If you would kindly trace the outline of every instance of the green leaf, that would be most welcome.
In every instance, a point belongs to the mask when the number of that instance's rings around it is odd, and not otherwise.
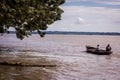
[[[63,10],[62,10],[58,7],[66,1],[64,0],[1,0],[0,3],[0,32],[4,33],[8,31],[7,30],[11,27],[15,28],[16,32],[16,34],[17,38],[22,39],[24,39],[25,35],[27,37],[32,34],[33,31],[38,31],[39,35],[42,37],[46,34],[41,30],[46,30],[50,24],[54,23],[56,21],[61,19],[61,15],[63,12]],[[23,24],[26,23],[28,24]]]

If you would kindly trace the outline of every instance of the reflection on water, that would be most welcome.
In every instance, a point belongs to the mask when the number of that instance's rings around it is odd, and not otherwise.
[[[0,46],[6,47],[10,47],[8,48],[8,52],[2,51],[4,52],[0,52],[0,60],[3,59],[7,60],[7,59],[17,59],[21,60],[20,59],[26,58],[27,61],[33,61],[31,62],[38,61],[38,63],[40,59],[38,58],[43,57],[44,57],[44,60],[47,61],[56,61],[59,66],[53,67],[34,67],[14,66],[10,66],[0,65],[0,80],[120,80],[120,75],[119,77],[120,71],[120,62],[119,64],[120,58],[120,48],[119,50],[120,44],[120,37],[118,36],[92,36],[66,35],[49,35],[44,38],[40,39],[39,38],[37,35],[32,36],[31,38],[20,41],[17,39],[12,35],[10,37],[6,35],[4,36],[6,37],[3,36],[0,41]],[[100,44],[100,48],[105,48],[105,46],[109,43],[110,43],[112,47],[113,52],[114,51],[112,55],[99,55],[89,54],[85,52],[85,46],[86,44],[96,46],[96,44]],[[9,51],[9,49],[11,50],[13,51]],[[14,43],[14,44],[11,43],[15,42]]]

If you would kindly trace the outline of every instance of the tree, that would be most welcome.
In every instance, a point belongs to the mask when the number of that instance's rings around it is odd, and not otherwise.
[[[64,0],[0,0],[0,33],[5,33],[9,31],[7,30],[11,27],[12,27],[16,30],[16,34],[17,38],[21,39],[22,40],[25,36],[27,37],[32,34],[33,31],[37,31],[41,37],[43,37],[45,33],[44,30],[46,30],[50,24],[54,23],[56,21],[61,19],[61,15],[63,12],[63,10],[58,7],[66,1]]]

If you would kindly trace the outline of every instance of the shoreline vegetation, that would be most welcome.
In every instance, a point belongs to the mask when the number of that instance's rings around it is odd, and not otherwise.
[[[120,36],[120,33],[118,32],[81,32],[67,31],[46,31],[46,34],[58,34],[71,35],[116,35]],[[15,34],[17,32],[13,31],[9,31],[10,34]],[[32,32],[32,34],[39,34],[36,32]]]

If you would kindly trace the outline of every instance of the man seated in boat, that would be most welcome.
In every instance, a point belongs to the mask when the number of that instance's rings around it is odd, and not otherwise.
[[[112,48],[111,47],[109,43],[106,47],[106,51],[111,51]]]
[[[98,44],[96,50],[99,51],[99,46]]]

